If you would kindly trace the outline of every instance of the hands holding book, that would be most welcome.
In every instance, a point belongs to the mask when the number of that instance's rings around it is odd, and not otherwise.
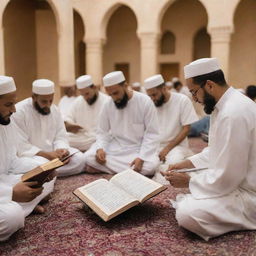
[[[60,160],[68,156],[69,155],[69,151],[66,149],[58,149],[56,150],[51,152],[41,151],[36,154],[39,156],[41,156],[49,160],[53,160],[54,159],[59,158]],[[65,165],[67,163],[71,160],[69,159],[68,158],[66,163],[65,161]]]

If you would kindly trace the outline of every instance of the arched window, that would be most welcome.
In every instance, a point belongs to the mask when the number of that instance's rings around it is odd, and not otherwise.
[[[193,57],[194,60],[201,58],[210,57],[211,46],[210,37],[205,27],[204,27],[197,32],[194,38],[194,42]]]
[[[161,54],[174,54],[175,52],[175,43],[176,39],[174,34],[171,32],[170,31],[166,31],[163,35],[162,37],[161,44]]]

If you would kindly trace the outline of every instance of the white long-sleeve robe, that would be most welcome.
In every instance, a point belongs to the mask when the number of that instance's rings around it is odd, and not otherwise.
[[[8,126],[0,125],[0,195],[0,241],[6,240],[15,232],[20,228],[24,226],[25,217],[29,215],[33,210],[38,203],[46,196],[53,191],[54,184],[54,180],[50,182],[44,184],[44,189],[41,195],[36,198],[30,202],[26,203],[19,203],[12,201],[12,194],[13,188],[21,179],[21,175],[16,173],[23,173],[30,170],[43,163],[45,161],[41,159],[36,160],[31,158],[19,157],[17,155],[17,148],[20,142],[20,139],[18,135],[18,129],[12,121]]]
[[[174,205],[177,210],[176,215],[179,224],[202,237],[206,240],[230,231],[249,229],[251,230],[256,229],[256,137],[256,105],[245,96],[230,87],[217,103],[214,111],[211,116],[211,122],[209,136],[209,146],[201,153],[190,158],[195,167],[208,167],[207,170],[199,172],[192,176],[189,185],[191,194],[183,195],[179,195]]]
[[[36,154],[40,151],[44,151],[49,152],[54,151],[61,148],[68,149],[71,154],[77,150],[68,146],[67,134],[62,117],[57,107],[54,105],[51,106],[51,113],[48,115],[43,115],[39,113],[34,107],[32,102],[32,98],[28,98],[16,104],[16,112],[13,116],[13,118],[18,127],[22,130],[22,134],[23,138],[26,143],[19,153],[20,156],[27,156],[31,157],[34,156],[37,158]],[[72,156],[72,157],[69,163],[64,166],[57,169],[59,177],[60,176],[70,175],[80,173],[84,169],[85,162],[83,154],[80,152]]]
[[[79,125],[79,126],[83,127],[83,130],[75,134],[73,133],[68,133],[68,139],[70,146],[78,149],[82,151],[88,150],[92,144],[96,141],[96,132],[100,114],[105,103],[109,97],[103,93],[99,92],[98,97],[96,101],[93,105],[89,105],[86,101],[83,96],[79,96],[73,103],[64,120],[70,123]]]
[[[142,168],[142,174],[148,175],[152,175],[159,164],[157,153],[159,145],[159,134],[158,121],[155,107],[148,96],[134,91],[132,97],[128,102],[127,106],[123,109],[117,109],[112,99],[109,99],[105,105],[100,117],[100,120],[97,133],[97,138],[96,143],[92,146],[90,150],[85,153],[86,161],[88,165],[105,172],[113,172],[117,173],[125,170],[130,167],[131,162],[138,157],[145,161]],[[96,162],[95,158],[96,150],[102,148],[106,153],[106,164],[102,165]]]
[[[65,119],[69,111],[77,97],[74,96],[70,97],[69,97],[65,95],[60,99],[58,106],[59,109],[62,115],[63,119]]]
[[[189,125],[198,120],[197,116],[192,103],[190,99],[186,96],[182,94],[178,93],[172,92],[169,100],[160,107],[156,107],[157,111],[160,129],[160,147],[159,152],[165,148],[181,131],[184,126]],[[159,182],[164,184],[168,184],[164,177],[160,173],[160,171],[165,171],[170,164],[174,164],[183,160],[192,154],[191,150],[189,148],[188,141],[187,137],[176,146],[166,155],[166,159],[165,163],[160,166],[153,179]]]

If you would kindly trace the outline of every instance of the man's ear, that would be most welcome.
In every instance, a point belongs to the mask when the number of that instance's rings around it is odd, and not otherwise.
[[[216,86],[215,82],[211,81],[212,80],[207,80],[205,86],[209,91],[210,91],[214,90]]]

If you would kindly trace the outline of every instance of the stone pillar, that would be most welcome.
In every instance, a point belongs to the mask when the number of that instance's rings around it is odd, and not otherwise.
[[[158,73],[158,43],[159,35],[158,33],[150,32],[142,32],[144,33],[139,33],[138,36],[140,38],[141,46],[141,82],[143,82],[146,78],[155,74]]]
[[[211,36],[211,55],[212,57],[216,57],[219,61],[226,78],[228,78],[229,70],[229,63],[230,47],[230,43],[231,35],[233,31],[233,28],[229,26],[224,26],[222,27],[216,27],[208,28],[208,31]]]
[[[86,38],[86,73],[90,75],[91,75],[93,80],[96,85],[102,85],[103,67],[103,44],[104,40],[101,38]]]

